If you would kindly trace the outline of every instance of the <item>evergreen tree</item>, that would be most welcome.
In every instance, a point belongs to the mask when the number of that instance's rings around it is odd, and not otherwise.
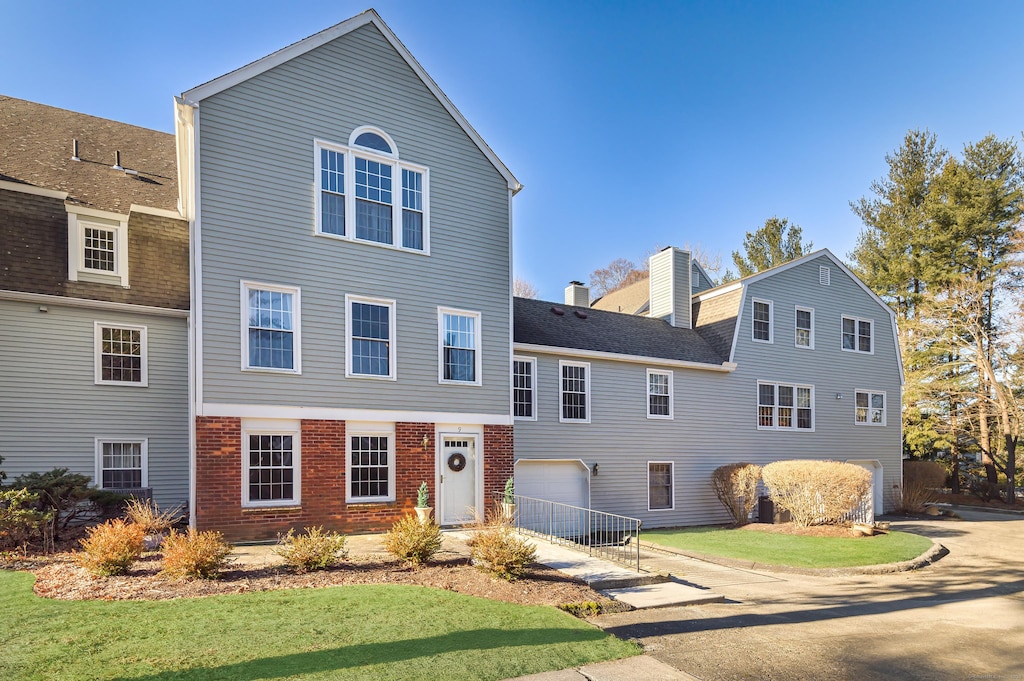
[[[744,277],[784,263],[800,257],[811,251],[814,244],[801,242],[802,229],[794,224],[790,224],[787,218],[780,218],[773,216],[765,221],[764,225],[754,232],[747,232],[742,245],[744,256],[738,250],[732,253],[733,260],[739,271],[739,276]],[[726,277],[732,274],[727,270]]]

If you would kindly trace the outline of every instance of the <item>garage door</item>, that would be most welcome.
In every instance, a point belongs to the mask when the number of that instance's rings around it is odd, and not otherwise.
[[[582,507],[589,507],[589,471],[580,460],[519,460],[515,467],[515,490],[519,495]]]

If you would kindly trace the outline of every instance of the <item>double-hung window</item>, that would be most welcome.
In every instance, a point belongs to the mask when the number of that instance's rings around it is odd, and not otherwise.
[[[350,423],[346,425],[348,445],[346,473],[348,482],[346,498],[348,502],[386,502],[395,500],[395,464],[394,443],[395,437],[393,425]]]
[[[535,358],[520,357],[516,356],[513,360],[512,387],[513,416],[517,419],[528,420],[536,420],[536,392],[535,385],[536,363]]]
[[[647,418],[652,419],[673,419],[673,371],[647,369]]]
[[[795,306],[795,343],[796,347],[810,349],[814,349],[814,310],[811,308]]]
[[[316,234],[324,235],[425,253],[429,251],[429,173],[427,168],[400,160],[395,142],[382,131],[364,126],[355,130],[350,137],[348,146],[317,140],[315,157],[317,183]]]
[[[276,423],[268,422],[243,424],[243,481],[242,506],[295,506],[301,503],[300,492],[300,431],[297,423],[285,422]]]
[[[885,392],[858,390],[855,393],[855,423],[859,425],[886,426],[885,400]]]
[[[842,350],[847,351],[869,353],[873,353],[873,320],[857,318],[844,315],[842,319]]]
[[[560,422],[590,422],[590,364],[581,362],[560,361]]]
[[[758,416],[757,429],[813,431],[814,427],[814,396],[813,386],[758,382]]]
[[[346,295],[347,356],[346,375],[351,376],[392,379],[396,379],[395,352],[395,301]]]
[[[242,365],[243,370],[258,370],[291,373],[301,373],[299,346],[299,302],[300,292],[298,288],[255,283],[242,281],[241,285],[243,326]]]
[[[439,382],[477,385],[481,385],[481,354],[479,348],[481,335],[480,324],[481,316],[479,312],[438,308],[439,320]]]
[[[648,510],[672,510],[674,506],[674,466],[672,462],[648,462]]]
[[[95,322],[95,384],[134,386],[144,387],[148,385],[147,348],[147,328],[143,326],[132,326],[119,324]]]
[[[772,302],[763,300],[753,299],[752,304],[752,339],[756,342],[773,343],[772,333],[773,319],[772,306]]]
[[[119,490],[138,489],[148,486],[148,440],[118,440],[97,438],[96,443],[97,470],[96,477],[102,489],[111,490]]]

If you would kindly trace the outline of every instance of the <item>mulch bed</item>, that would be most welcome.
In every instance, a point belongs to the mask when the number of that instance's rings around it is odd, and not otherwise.
[[[778,523],[774,524],[764,523],[752,523],[743,526],[739,529],[750,531],[818,537],[832,537],[851,538],[864,536],[850,528],[839,526],[827,526],[829,525],[803,527],[790,523]]]
[[[940,503],[948,503],[956,505],[973,506],[996,509],[1015,510],[1024,510],[1024,502],[1018,500],[1015,504],[1011,506],[1001,499],[983,500],[976,496],[965,494],[939,494],[935,500]]]

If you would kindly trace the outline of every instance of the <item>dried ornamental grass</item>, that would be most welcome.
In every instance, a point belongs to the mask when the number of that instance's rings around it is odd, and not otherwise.
[[[939,463],[928,461],[913,461],[909,460],[903,462],[903,482],[897,492],[896,499],[896,510],[906,513],[923,513],[927,504],[936,500],[938,496],[936,489],[944,485],[946,476],[945,468]]]
[[[429,561],[441,548],[443,537],[439,526],[433,522],[421,522],[415,515],[407,514],[393,524],[392,528],[383,537],[384,548],[390,553],[410,565],[417,566]]]
[[[163,544],[163,574],[173,578],[184,579],[198,578],[215,579],[229,561],[228,557],[232,549],[231,545],[224,541],[221,532],[207,531],[200,532],[191,527],[185,532],[172,531]]]
[[[87,535],[81,542],[82,550],[75,554],[75,562],[96,576],[110,576],[122,574],[140,557],[144,549],[145,532],[141,526],[125,522],[121,519],[116,519],[88,529]]]
[[[858,506],[870,490],[872,473],[861,467],[853,464],[831,461],[816,461],[788,460],[768,464],[762,470],[762,478],[774,503],[782,508],[790,511],[794,523],[801,526],[840,523],[843,516]]]
[[[126,504],[125,515],[128,521],[141,526],[147,535],[156,535],[168,532],[181,518],[182,509],[180,505],[166,511],[161,511],[152,500],[141,500],[132,496]]]
[[[756,500],[757,485],[761,477],[761,467],[750,463],[741,462],[722,466],[714,470],[712,474],[712,486],[718,498],[731,514],[735,523],[739,525],[746,524],[753,510]]]
[[[494,576],[512,581],[522,575],[527,565],[536,560],[536,548],[518,535],[511,525],[500,517],[487,523],[477,523],[472,537],[468,542],[473,563],[482,570]]]
[[[322,526],[308,528],[302,534],[296,534],[293,529],[289,529],[288,533],[280,537],[278,545],[272,551],[282,558],[286,564],[299,572],[327,569],[336,565],[348,555],[345,547],[346,537],[333,531],[325,531]]]

